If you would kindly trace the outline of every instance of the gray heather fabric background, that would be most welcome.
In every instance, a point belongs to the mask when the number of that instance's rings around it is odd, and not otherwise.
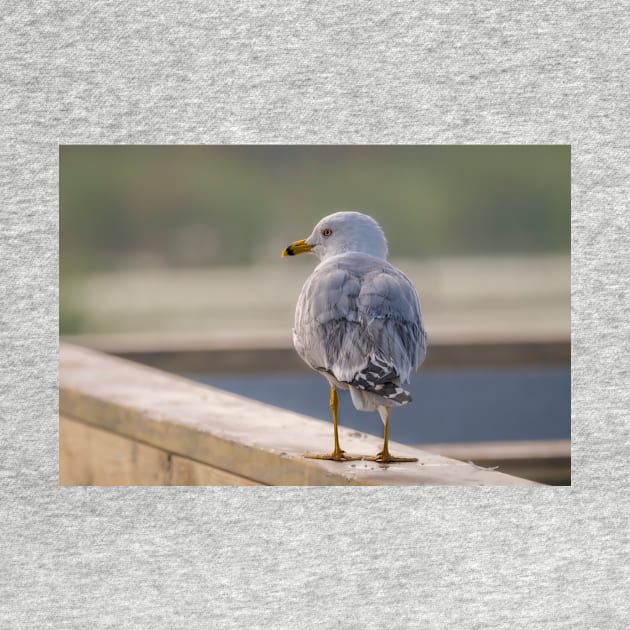
[[[1,275],[2,297],[1,413],[0,628],[628,628],[628,455],[628,235],[628,2],[451,3],[433,2],[167,3],[113,2],[3,3],[1,25]],[[57,379],[58,145],[66,143],[288,143],[571,143],[573,158],[573,488],[528,489],[482,488],[303,489],[157,488],[57,488]]]

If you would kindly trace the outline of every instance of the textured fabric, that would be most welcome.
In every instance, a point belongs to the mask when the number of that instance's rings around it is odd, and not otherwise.
[[[628,183],[628,35],[630,24],[627,3],[560,2],[451,4],[439,2],[164,3],[4,3],[0,41],[2,94],[1,230],[2,350],[0,377],[1,417],[0,626],[4,628],[315,628],[627,628],[628,618],[628,407]],[[117,489],[57,487],[57,219],[58,145],[66,143],[573,143],[573,488],[484,488],[261,488]]]

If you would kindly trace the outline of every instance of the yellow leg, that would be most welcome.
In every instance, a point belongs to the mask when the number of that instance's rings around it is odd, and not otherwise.
[[[337,392],[335,387],[331,385],[330,396],[330,406],[333,418],[334,438],[334,451],[330,454],[314,454],[308,453],[303,456],[307,458],[340,461],[348,461],[362,459],[359,457],[347,456],[344,451],[340,448],[338,434],[338,409],[339,401]]]
[[[383,449],[375,456],[366,457],[365,459],[382,463],[409,462],[418,462],[417,458],[394,457],[389,453],[388,444],[390,413],[390,408],[387,408],[387,412],[384,429],[384,442]]]

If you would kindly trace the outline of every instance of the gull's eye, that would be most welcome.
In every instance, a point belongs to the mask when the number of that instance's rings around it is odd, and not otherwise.
[[[322,234],[324,237],[328,237],[332,234],[332,230],[330,228],[326,228],[322,230]]]

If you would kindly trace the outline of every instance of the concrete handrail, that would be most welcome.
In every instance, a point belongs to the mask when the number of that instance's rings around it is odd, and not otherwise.
[[[259,338],[250,336],[240,340],[232,338],[225,340],[199,335],[132,335],[78,335],[65,339],[70,343],[81,345],[148,365],[176,372],[198,372],[209,373],[215,371],[222,373],[259,372],[267,373],[276,371],[309,372],[310,368],[298,357],[288,336]],[[571,350],[569,339],[557,338],[467,339],[436,340],[432,338],[430,348],[423,369],[465,367],[482,367],[497,368],[528,365],[570,365]]]
[[[330,424],[194,382],[159,370],[62,342],[60,346],[60,484],[65,485],[89,484],[100,485],[188,484],[275,485],[508,485],[527,486],[540,484],[430,453],[409,446],[389,442],[392,452],[401,456],[418,457],[418,462],[384,466],[370,461],[334,462],[306,459],[302,456],[305,451],[325,452],[332,448],[332,428]],[[340,434],[341,446],[349,453],[367,455],[376,453],[382,446],[381,438],[341,427]]]

